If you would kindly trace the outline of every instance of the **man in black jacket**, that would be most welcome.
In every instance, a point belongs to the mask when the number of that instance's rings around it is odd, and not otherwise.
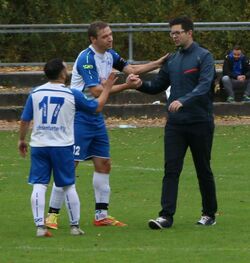
[[[243,102],[250,102],[250,67],[248,58],[243,54],[241,49],[239,46],[235,46],[233,49],[226,57],[223,64],[223,72],[222,83],[225,90],[227,94],[227,102],[231,103],[235,102],[235,98],[234,89],[240,88],[244,88]]]
[[[149,227],[152,229],[162,229],[171,227],[173,223],[173,218],[176,210],[176,206],[178,190],[179,177],[183,167],[184,157],[189,146],[195,166],[199,184],[202,200],[202,215],[197,224],[204,226],[214,225],[216,223],[215,218],[215,214],[217,210],[217,205],[215,185],[213,174],[210,165],[211,150],[214,130],[214,124],[212,108],[211,88],[214,78],[214,61],[210,52],[203,48],[193,41],[193,23],[188,17],[180,17],[170,21],[170,36],[178,49],[176,53],[172,54],[164,64],[154,80],[142,82],[138,90],[145,93],[154,94],[164,91],[171,85],[170,95],[167,103],[168,119],[165,128],[165,174],[162,181],[161,210],[158,218],[149,220]]]

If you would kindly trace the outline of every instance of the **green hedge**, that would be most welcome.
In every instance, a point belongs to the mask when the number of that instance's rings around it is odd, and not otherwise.
[[[0,0],[0,20],[1,24],[57,24],[61,23],[66,24],[90,23],[96,20],[102,20],[112,23],[134,23],[138,22],[143,23],[153,23],[166,22],[170,19],[183,14],[188,15],[196,22],[250,21],[250,6],[249,1],[245,0],[232,1],[232,0],[219,1],[215,0],[184,0],[172,1],[162,0],[146,1],[128,0],[124,1],[114,0],[78,0],[74,1],[68,0],[56,0],[52,1],[32,0],[21,1],[21,0],[10,1]],[[0,34],[0,44],[1,48],[0,57],[0,62],[42,62],[54,57],[61,57],[67,61],[73,61],[79,52],[88,45],[88,41],[86,33],[33,33],[31,34]],[[225,31],[213,32],[195,32],[195,39],[211,50],[214,55],[215,59],[222,59],[226,51],[228,50],[236,43],[240,44],[245,52],[250,54],[250,31]],[[166,52],[173,50],[173,46],[167,32],[134,33],[134,60],[152,60],[162,55]],[[126,58],[128,58],[128,37],[126,33],[114,33],[114,48]]]

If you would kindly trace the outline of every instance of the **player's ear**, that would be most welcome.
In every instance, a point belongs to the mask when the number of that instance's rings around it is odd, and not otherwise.
[[[91,43],[95,43],[97,39],[98,38],[93,37],[95,36],[90,36],[90,39]]]
[[[68,79],[68,75],[67,68],[65,68],[60,72],[59,77],[59,78],[63,80],[64,82],[65,84]]]

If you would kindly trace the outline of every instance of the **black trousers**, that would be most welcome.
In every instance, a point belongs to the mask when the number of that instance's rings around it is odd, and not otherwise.
[[[172,216],[175,214],[178,191],[179,177],[183,167],[184,157],[189,146],[190,148],[197,175],[202,201],[202,214],[214,217],[217,210],[216,189],[213,174],[210,166],[211,152],[214,130],[214,122],[200,122],[202,123],[176,125],[167,123],[165,127],[165,174],[162,183],[162,190],[161,203],[162,209],[159,214],[161,216]]]

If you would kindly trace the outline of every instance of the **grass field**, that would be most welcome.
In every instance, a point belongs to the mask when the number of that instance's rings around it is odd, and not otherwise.
[[[216,129],[212,160],[212,164],[216,180],[219,207],[216,226],[210,227],[199,227],[194,224],[200,216],[200,196],[192,162],[189,152],[186,158],[184,168],[181,177],[179,190],[178,205],[174,226],[170,229],[161,231],[150,230],[147,225],[148,219],[156,217],[160,208],[159,202],[163,169],[163,128],[115,129],[110,130],[111,150],[113,161],[113,167],[111,179],[112,192],[110,210],[110,214],[127,223],[129,227],[121,228],[97,228],[92,226],[94,203],[92,185],[92,167],[90,161],[78,166],[77,175],[77,187],[81,202],[81,226],[87,232],[85,236],[73,237],[69,235],[68,219],[65,208],[61,211],[60,224],[60,229],[53,232],[54,238],[48,239],[35,237],[35,228],[33,223],[30,205],[31,186],[26,183],[29,169],[29,159],[24,160],[19,157],[17,150],[17,132],[0,132],[0,237],[0,263],[23,263],[30,262],[47,263],[62,262],[66,263],[91,262],[161,262],[204,263],[209,262],[245,263],[250,262],[250,229],[249,225],[250,213],[250,126],[232,126],[224,127],[220,126]],[[47,190],[49,195],[51,187]]]

